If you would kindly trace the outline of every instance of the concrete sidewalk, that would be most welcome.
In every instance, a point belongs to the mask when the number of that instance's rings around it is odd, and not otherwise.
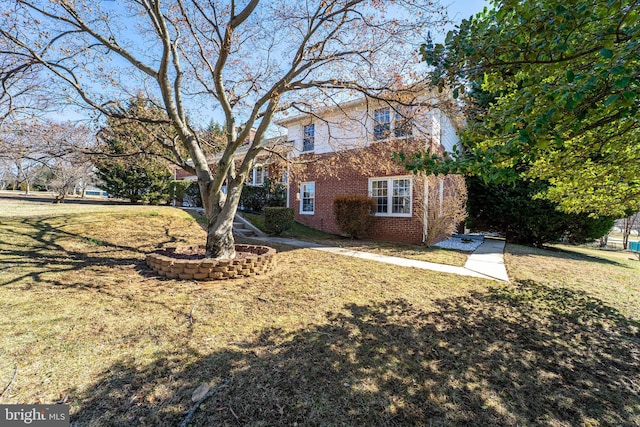
[[[509,281],[504,264],[503,253],[505,244],[503,240],[487,239],[470,256],[464,267],[460,267],[392,256],[371,253],[324,245],[292,239],[273,237],[253,237],[252,239],[267,243],[272,242],[296,247],[305,248],[326,252],[396,265],[459,275],[504,281]]]
[[[465,264],[464,268],[498,280],[508,282],[509,280],[504,261],[504,255],[505,241],[497,239],[485,238],[483,243],[471,254]]]

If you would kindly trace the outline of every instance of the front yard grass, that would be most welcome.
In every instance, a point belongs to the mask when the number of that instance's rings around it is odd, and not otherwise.
[[[513,284],[411,269],[305,249],[279,248],[277,268],[270,274],[256,278],[204,283],[159,279],[144,265],[144,253],[160,246],[203,243],[204,231],[190,216],[176,209],[160,207],[114,207],[109,209],[81,206],[62,212],[52,205],[45,216],[19,214],[33,211],[28,203],[0,219],[0,393],[18,367],[17,375],[0,403],[49,403],[63,399],[70,405],[74,426],[177,426],[192,405],[191,394],[203,381],[215,386],[230,379],[230,384],[200,406],[193,421],[194,426],[225,425],[475,425],[498,426],[534,425],[569,426],[639,425],[640,421],[640,306],[637,302],[639,263],[620,263],[600,258],[508,245],[506,261]]]
[[[383,255],[394,256],[456,266],[465,266],[469,253],[432,247],[386,242],[372,241],[364,239],[353,239],[316,230],[296,222],[292,228],[283,233],[282,237],[292,238],[332,246],[347,248],[354,250],[379,254]],[[253,225],[266,232],[264,225],[264,215],[242,213],[243,217],[250,221]]]

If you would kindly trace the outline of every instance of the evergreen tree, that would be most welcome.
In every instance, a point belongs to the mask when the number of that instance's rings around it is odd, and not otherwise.
[[[468,202],[468,224],[471,229],[482,231],[495,231],[505,235],[506,241],[540,247],[547,243],[564,240],[570,243],[579,244],[597,239],[608,233],[613,226],[614,218],[610,216],[593,217],[586,213],[569,213],[561,211],[559,204],[541,196],[546,193],[551,185],[548,180],[528,178],[527,173],[532,166],[524,161],[519,161],[514,167],[494,166],[498,178],[474,176],[467,178]],[[469,134],[486,125],[486,114],[504,93],[503,89],[493,91],[485,90],[481,79],[477,75],[475,80],[471,81],[467,99],[468,107],[469,129],[462,139],[463,151],[470,152],[476,147],[474,141]],[[512,179],[507,182],[500,177],[512,174]],[[510,78],[509,72],[505,72],[502,78],[506,80]]]
[[[559,211],[556,203],[535,196],[545,190],[549,184],[543,181],[534,181],[521,179],[511,183],[487,183],[476,177],[467,178],[468,196],[468,225],[472,230],[493,231],[503,234],[509,242],[531,245],[541,247],[547,243],[564,240],[570,243],[577,244],[595,240],[607,234],[613,226],[615,218],[609,217],[592,218],[587,214],[572,214]]]
[[[169,200],[169,185],[173,177],[167,160],[163,159],[164,154],[156,140],[161,135],[166,138],[168,130],[165,126],[154,123],[153,119],[161,116],[161,112],[153,107],[151,103],[140,95],[131,100],[123,110],[122,116],[132,115],[143,116],[149,118],[149,123],[145,123],[112,117],[108,118],[108,125],[99,132],[98,137],[101,154],[94,157],[94,163],[97,169],[96,174],[101,181],[98,186],[109,193],[113,197],[128,199],[135,203],[139,202],[156,204]]]

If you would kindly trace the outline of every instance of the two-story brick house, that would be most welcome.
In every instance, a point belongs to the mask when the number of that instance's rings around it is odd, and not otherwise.
[[[376,200],[376,219],[370,238],[418,244],[424,242],[427,234],[428,211],[439,211],[442,216],[443,200],[447,192],[449,178],[443,177],[428,181],[433,188],[428,188],[427,181],[416,177],[390,159],[393,152],[423,150],[440,153],[451,151],[458,141],[453,122],[443,111],[425,100],[422,105],[410,107],[361,99],[330,108],[279,120],[277,124],[287,129],[287,141],[291,144],[292,170],[289,185],[289,206],[295,209],[295,220],[313,228],[333,233],[340,233],[333,215],[333,200],[339,195],[368,195]]]

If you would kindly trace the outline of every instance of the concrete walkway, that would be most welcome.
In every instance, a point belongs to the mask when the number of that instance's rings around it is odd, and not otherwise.
[[[253,240],[258,240],[266,243],[271,242],[297,247],[310,249],[385,263],[401,266],[410,267],[440,272],[480,278],[504,281],[509,281],[505,267],[503,257],[505,241],[495,239],[486,239],[469,257],[464,267],[460,267],[417,260],[371,253],[336,247],[329,246],[287,238],[269,237],[252,237]]]
[[[504,261],[504,255],[505,241],[497,239],[485,238],[483,243],[471,254],[465,264],[464,268],[498,280],[508,282],[509,280]]]

